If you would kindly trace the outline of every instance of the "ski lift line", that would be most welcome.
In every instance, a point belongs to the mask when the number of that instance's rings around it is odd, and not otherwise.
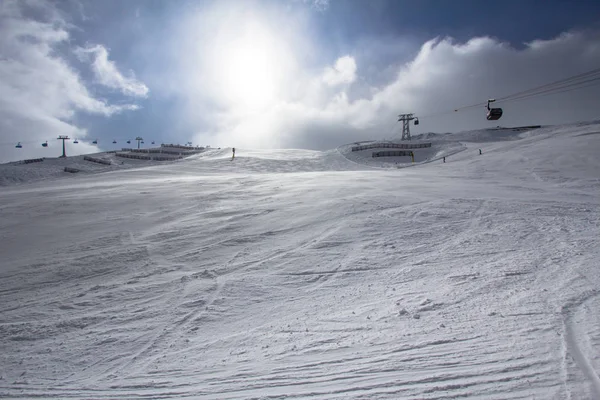
[[[419,118],[428,118],[442,115],[451,114],[455,112],[462,111],[468,109],[475,108],[483,106],[481,105],[485,106],[486,102],[480,102],[478,103],[466,106],[460,107],[450,110],[432,114],[425,115],[423,116],[419,116]]]
[[[524,91],[518,92],[511,95],[506,96],[496,99],[499,101],[503,101],[515,97],[540,90],[557,86],[557,87],[565,84],[572,83],[578,79],[587,78],[591,77],[595,75],[600,75],[600,68],[568,78],[543,85],[533,88],[528,89]]]
[[[558,91],[554,91],[550,93],[540,94],[535,96],[536,97],[543,97],[556,94],[567,92],[584,88],[595,86],[600,84],[600,81],[593,84],[587,85],[585,87],[581,87],[567,88],[563,90]],[[512,101],[516,101],[525,100],[530,98],[534,96],[523,96],[523,97],[509,100]]]
[[[18,141],[23,145],[29,144],[33,144],[37,145],[46,142],[51,143],[53,139],[54,140],[57,139],[53,137],[53,138],[46,140],[47,139],[29,140],[24,140]],[[91,141],[87,140],[72,139],[74,144],[76,140],[80,143],[95,144],[100,144],[100,140],[95,140]],[[14,142],[0,142],[0,146],[14,146],[16,142],[12,141]],[[113,141],[107,140],[103,142],[106,143],[113,143]],[[151,144],[155,144],[156,141],[152,141],[153,143]]]
[[[585,88],[590,86],[594,86],[598,83],[587,84],[600,79],[600,71],[600,67],[593,70],[557,81],[539,86],[505,96],[496,99],[496,101],[508,102],[513,101],[540,96],[540,97],[562,92],[567,91]],[[481,102],[457,108],[450,110],[426,115],[419,118],[427,118],[450,114],[456,112],[478,107],[485,106],[486,103]]]
[[[11,142],[0,142],[0,148],[15,148],[19,149],[40,147],[46,149],[50,149],[56,146],[50,144],[50,140],[21,140],[23,141]],[[97,139],[90,141],[89,140],[81,141],[74,139],[71,143],[76,145],[80,143],[89,144],[97,146],[99,142]],[[118,143],[115,139],[111,142],[109,141],[105,142],[106,144],[113,143],[110,145],[114,146]],[[155,145],[156,141],[152,141],[151,144]],[[143,140],[140,144],[144,144]]]
[[[600,76],[598,76],[583,81],[575,82],[565,82],[560,85],[553,87],[549,87],[542,90],[539,89],[535,91],[523,92],[519,95],[515,95],[508,98],[497,99],[497,101],[509,102],[518,99],[526,98],[555,93],[561,92],[565,89],[573,88],[577,89],[595,85],[595,84],[587,85],[590,83],[599,80]]]
[[[389,134],[391,135],[390,138],[396,138],[394,137],[398,136],[393,134],[395,129],[398,124],[399,121],[396,121],[393,125],[391,129]],[[384,140],[387,140],[385,137]]]
[[[45,140],[45,139],[43,140],[20,140],[19,142],[22,144],[39,144],[47,140]],[[14,146],[14,141],[12,142],[0,142],[0,145],[9,145]]]
[[[506,102],[527,98],[534,97],[541,95],[547,95],[555,93],[559,93],[565,91],[563,89],[574,90],[587,87],[596,85],[597,83],[590,85],[581,86],[587,83],[594,82],[600,80],[600,76],[592,78],[585,81],[573,83],[554,88],[544,90],[533,93],[528,94],[524,94],[521,96],[516,97],[512,97],[508,100],[503,100]]]

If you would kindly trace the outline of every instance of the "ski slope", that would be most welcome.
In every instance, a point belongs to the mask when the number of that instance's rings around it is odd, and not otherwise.
[[[328,152],[297,150],[238,150],[232,162],[229,149],[212,150],[175,162],[83,174],[29,181],[26,165],[0,188],[0,398],[149,399],[182,398],[209,399],[551,399],[600,399],[600,157],[600,122],[543,128],[493,140],[493,134],[477,131],[444,136],[435,154],[448,150],[446,164],[434,158],[410,168],[382,168],[350,157],[345,146]]]

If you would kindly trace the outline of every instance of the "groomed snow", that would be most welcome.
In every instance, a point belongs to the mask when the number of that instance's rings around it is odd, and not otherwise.
[[[233,162],[228,149],[216,149],[173,162],[151,164],[124,159],[125,165],[66,175],[54,159],[33,165],[0,165],[0,285],[0,398],[162,399],[167,398],[230,399],[445,399],[466,397],[480,399],[600,399],[600,156],[600,123],[589,123],[494,135],[491,130],[424,138],[437,146],[412,168],[395,168],[407,163],[391,159],[392,168],[381,168],[366,156],[351,155],[347,145],[331,151],[237,149]]]

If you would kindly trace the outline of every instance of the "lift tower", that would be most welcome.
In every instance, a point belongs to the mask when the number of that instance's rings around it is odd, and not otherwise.
[[[65,145],[65,140],[70,140],[69,136],[61,135],[56,139],[61,140],[62,140],[62,146],[63,152],[62,156],[59,157],[63,158],[66,158]]]
[[[139,136],[134,140],[136,140],[138,145],[138,149],[140,149],[140,142],[143,142],[143,138]]]
[[[410,121],[414,119],[416,119],[415,118],[412,113],[408,114],[400,114],[399,116],[399,120],[397,121],[401,121],[403,122],[402,135],[401,140],[411,140],[410,129]]]

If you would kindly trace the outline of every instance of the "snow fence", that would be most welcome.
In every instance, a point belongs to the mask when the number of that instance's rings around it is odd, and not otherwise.
[[[109,160],[101,159],[88,156],[84,156],[84,160],[101,164],[106,165],[110,165],[113,163]]]
[[[369,149],[380,148],[390,148],[407,149],[411,149],[428,148],[432,146],[432,143],[419,143],[415,144],[399,143],[373,143],[371,144],[351,147],[352,152],[365,150]]]
[[[372,155],[373,158],[379,157],[383,157],[404,156],[412,156],[414,152],[410,151],[382,151],[378,152],[373,152]]]

